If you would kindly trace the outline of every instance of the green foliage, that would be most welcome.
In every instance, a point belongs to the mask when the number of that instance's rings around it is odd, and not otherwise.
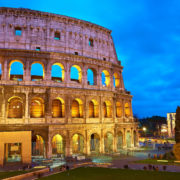
[[[176,159],[173,152],[171,151],[172,152],[168,152],[163,155],[163,159],[168,160],[176,160]]]
[[[176,123],[175,130],[175,139],[176,143],[180,143],[180,107],[178,106],[176,110],[176,116],[175,125]]]

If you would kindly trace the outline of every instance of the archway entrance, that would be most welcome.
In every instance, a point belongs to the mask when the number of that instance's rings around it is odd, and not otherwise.
[[[113,137],[112,133],[108,133],[105,135],[104,142],[104,147],[105,153],[108,153],[109,154],[113,152]]]
[[[98,135],[94,133],[94,134],[91,135],[90,144],[90,149],[91,153],[99,153],[100,149],[99,151],[100,145],[100,139]]]
[[[38,135],[34,135],[32,138],[32,156],[38,156],[45,157],[45,151],[46,153],[45,147],[45,143],[43,138],[41,137],[43,136]]]
[[[117,137],[117,149],[118,153],[122,148],[123,150],[123,134],[120,130],[120,132],[118,132]]]
[[[54,136],[52,140],[52,154],[55,155],[59,156],[60,155],[65,153],[65,144],[62,136],[58,134]]]
[[[130,131],[127,131],[126,134],[126,140],[127,148],[130,148],[131,146],[131,135]]]
[[[75,154],[80,154],[84,153],[84,137],[80,134],[74,134],[72,138],[72,153]]]

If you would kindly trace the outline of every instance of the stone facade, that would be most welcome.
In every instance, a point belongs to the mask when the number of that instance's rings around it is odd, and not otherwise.
[[[22,152],[21,150],[22,162],[25,164],[30,164],[31,162],[31,133],[30,131],[28,132],[23,131],[19,132],[0,132],[0,166],[3,166],[4,164],[4,160],[6,155],[7,157],[7,149],[5,152],[5,145],[9,143],[17,143],[17,142],[22,144]]]
[[[170,137],[175,137],[175,127],[176,113],[167,113],[167,121],[168,135]]]
[[[0,60],[2,71],[0,85],[0,97],[1,103],[0,110],[0,131],[21,131],[28,130],[32,131],[32,136],[39,135],[43,139],[45,155],[48,158],[52,156],[52,145],[53,137],[58,134],[63,138],[64,154],[68,156],[73,154],[73,136],[76,134],[81,135],[83,139],[83,146],[82,153],[87,154],[91,154],[92,134],[96,134],[99,140],[99,153],[109,152],[105,150],[105,143],[108,133],[112,135],[112,152],[118,152],[118,137],[120,132],[122,140],[122,148],[131,148],[137,146],[138,138],[138,125],[133,116],[132,107],[132,96],[129,92],[125,90],[122,74],[122,67],[120,61],[118,61],[111,35],[111,31],[103,27],[84,21],[64,16],[24,9],[0,8]],[[32,81],[31,69],[33,63],[38,63],[42,65],[43,69],[43,76],[36,81]],[[20,62],[23,66],[23,75],[21,75],[22,80],[20,81],[11,74],[11,65],[15,62]],[[53,80],[51,73],[53,64],[59,65],[62,70],[62,76],[59,81]],[[78,71],[79,79],[75,81],[70,76],[72,66],[77,67]],[[87,69],[93,70],[94,84],[90,85],[87,79]],[[102,84],[102,71],[105,75],[105,84]],[[16,30],[20,32],[20,35],[16,34]],[[62,114],[57,116],[53,114]]]

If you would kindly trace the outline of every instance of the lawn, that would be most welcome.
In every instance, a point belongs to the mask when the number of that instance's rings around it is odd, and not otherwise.
[[[25,171],[13,171],[11,172],[0,172],[0,179],[2,179],[14,176],[19,175],[27,172]]]
[[[166,172],[142,171],[144,170],[129,170],[119,169],[99,168],[89,168],[91,167],[84,168],[86,167],[83,167],[79,168],[69,171],[69,176],[67,171],[62,173],[56,174],[48,177],[40,178],[43,180],[49,179],[52,180],[60,180],[58,179],[67,180],[137,180],[161,180],[159,179],[168,180],[179,180],[180,178],[180,173]]]
[[[134,163],[148,164],[163,165],[180,165],[180,163],[175,163],[174,160],[170,160],[167,162],[159,162],[155,159],[144,159],[146,160],[142,160],[134,161]]]

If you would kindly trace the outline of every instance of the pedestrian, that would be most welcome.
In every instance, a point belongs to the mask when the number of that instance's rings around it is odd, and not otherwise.
[[[67,164],[66,168],[68,176],[69,176],[69,166]]]

